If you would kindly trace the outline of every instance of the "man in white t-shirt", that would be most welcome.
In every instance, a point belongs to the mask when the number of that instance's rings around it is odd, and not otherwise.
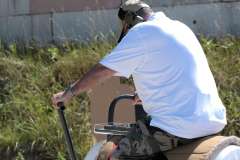
[[[132,74],[138,94],[132,104],[142,104],[144,109],[149,116],[137,122],[132,129],[119,143],[117,149],[112,153],[111,160],[127,157],[146,156],[155,154],[159,151],[163,151],[171,149],[187,143],[197,138],[217,133],[221,131],[226,124],[226,111],[218,95],[215,82],[200,44],[191,30],[181,22],[172,20],[167,17],[161,12],[154,13],[148,5],[138,0],[129,0],[122,5],[118,13],[121,32],[118,42],[120,42],[112,52],[101,61],[77,82],[66,89],[66,91],[53,95],[52,104],[57,109],[57,102],[68,102],[70,98],[80,94],[100,84],[114,75],[127,77],[128,79]]]

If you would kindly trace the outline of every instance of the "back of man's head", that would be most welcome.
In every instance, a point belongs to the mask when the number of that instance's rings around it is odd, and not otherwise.
[[[150,7],[144,7],[140,9],[139,9],[136,13],[144,19],[144,21],[148,21],[146,20],[154,13]],[[145,4],[145,3],[141,1],[138,3],[144,4]]]
[[[119,25],[121,30],[120,35],[118,39],[118,44],[124,36],[125,35],[124,30],[124,26],[125,26],[130,29],[137,24],[145,21],[154,13],[147,4],[139,0],[128,0],[123,4],[119,10],[118,14],[119,20]]]

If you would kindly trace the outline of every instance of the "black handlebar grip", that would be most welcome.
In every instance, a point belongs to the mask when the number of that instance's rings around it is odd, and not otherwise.
[[[60,102],[57,104],[61,111],[64,111],[66,108],[64,104],[65,103]]]
[[[67,145],[71,159],[72,160],[77,160],[76,156],[72,142],[70,134],[68,128],[64,114],[64,112],[63,112],[65,109],[66,108],[62,102],[61,102],[57,104],[60,109],[57,110],[61,124],[64,134],[67,144]]]

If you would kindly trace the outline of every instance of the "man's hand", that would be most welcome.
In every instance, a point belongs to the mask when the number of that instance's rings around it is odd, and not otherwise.
[[[134,95],[135,97],[133,101],[132,100],[132,104],[133,106],[138,105],[142,105],[142,102],[139,97],[137,93],[137,91],[135,91]]]
[[[53,95],[52,98],[52,106],[55,108],[59,109],[60,108],[56,105],[60,102],[61,102],[65,103],[68,102],[71,98],[66,91],[64,91]]]

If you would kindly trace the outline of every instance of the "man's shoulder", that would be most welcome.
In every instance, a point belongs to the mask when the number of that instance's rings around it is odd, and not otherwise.
[[[148,22],[143,22],[138,24],[131,29],[138,31],[153,29],[157,27],[157,25],[156,27],[157,22],[153,22],[149,21],[151,22],[146,21]]]

